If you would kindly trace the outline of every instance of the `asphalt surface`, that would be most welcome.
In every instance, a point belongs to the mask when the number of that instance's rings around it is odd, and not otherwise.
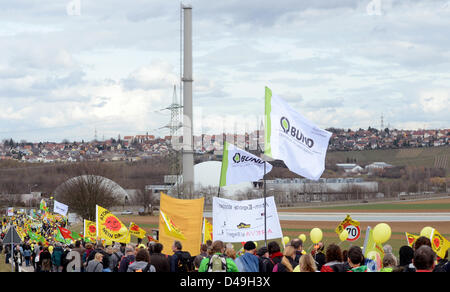
[[[387,222],[443,222],[450,221],[450,213],[432,213],[428,214],[424,213],[355,213],[351,212],[352,219],[362,222],[381,222],[379,221]],[[278,212],[279,219],[289,221],[342,221],[348,213],[300,213]],[[211,218],[213,214],[210,212],[205,212],[203,216]]]

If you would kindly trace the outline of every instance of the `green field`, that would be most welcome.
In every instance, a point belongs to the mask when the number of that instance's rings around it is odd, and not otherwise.
[[[327,158],[331,161],[338,161],[341,163],[346,163],[347,158],[351,160],[356,159],[356,164],[369,164],[373,162],[385,162],[397,166],[418,166],[443,168],[450,169],[450,146],[442,146],[440,147],[414,148],[395,149],[377,150],[349,151],[336,151],[327,153]]]

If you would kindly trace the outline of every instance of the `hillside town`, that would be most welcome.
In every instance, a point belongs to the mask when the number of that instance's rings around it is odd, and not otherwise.
[[[142,135],[128,136],[113,138],[102,141],[95,140],[91,141],[71,142],[66,140],[61,142],[47,142],[31,143],[24,141],[16,142],[11,139],[4,139],[0,145],[0,160],[13,160],[30,163],[59,163],[85,161],[137,161],[151,157],[168,155],[174,143],[171,136],[159,137],[148,134]],[[450,140],[450,129],[426,130],[380,130],[370,127],[366,130],[362,129],[355,131],[350,129],[346,130],[342,129],[329,128],[328,130],[333,133],[329,145],[328,151],[344,151],[430,147],[436,147],[448,145]],[[264,131],[260,130],[245,134],[227,134],[194,136],[194,146],[197,153],[201,154],[205,153],[220,154],[225,140],[240,147],[249,150],[263,149],[264,141]]]

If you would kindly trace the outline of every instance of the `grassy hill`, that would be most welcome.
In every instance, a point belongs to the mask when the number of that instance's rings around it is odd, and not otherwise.
[[[351,162],[355,158],[358,165],[365,165],[374,162],[385,162],[397,166],[417,166],[443,168],[450,169],[450,146],[443,146],[441,147],[399,149],[375,150],[351,151],[347,151],[327,152],[327,160],[331,162],[340,163],[346,163],[348,158]]]

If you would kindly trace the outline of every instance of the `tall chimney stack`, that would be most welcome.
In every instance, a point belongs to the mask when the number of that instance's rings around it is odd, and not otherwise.
[[[183,181],[186,186],[186,191],[190,193],[194,193],[194,160],[193,137],[193,112],[192,89],[193,78],[192,73],[192,7],[188,6],[182,5],[183,11],[184,25],[183,44],[184,42],[183,67],[183,75],[182,79],[183,85]]]

